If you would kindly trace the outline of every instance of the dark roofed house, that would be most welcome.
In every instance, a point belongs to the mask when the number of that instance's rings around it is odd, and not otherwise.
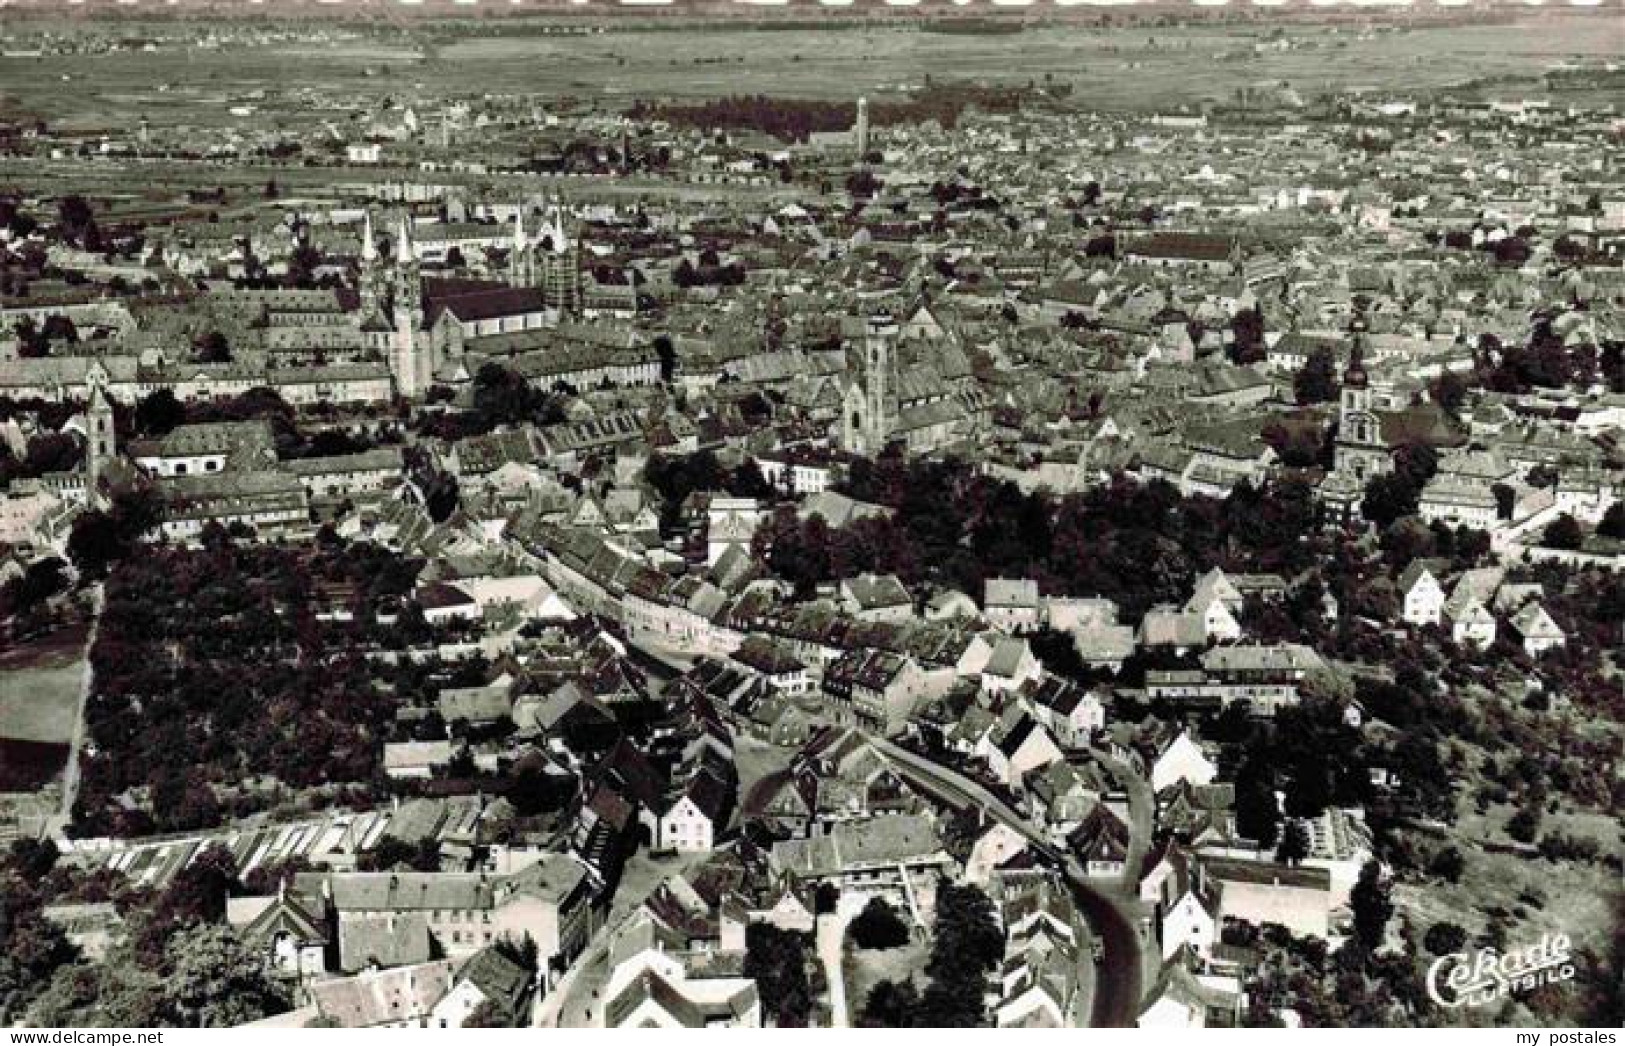
[[[413,597],[422,609],[426,620],[432,623],[458,619],[477,619],[483,615],[477,600],[463,588],[447,582],[431,582],[418,587]]]
[[[1181,232],[1157,232],[1132,239],[1122,247],[1122,255],[1127,262],[1146,265],[1196,268],[1227,275],[1240,263],[1239,243],[1232,237],[1216,234]]]
[[[1121,876],[1126,869],[1130,842],[1129,829],[1117,815],[1101,803],[1095,806],[1068,838],[1068,846],[1083,864],[1090,877],[1108,878]]]

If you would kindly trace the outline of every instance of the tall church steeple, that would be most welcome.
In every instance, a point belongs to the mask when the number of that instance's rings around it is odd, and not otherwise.
[[[526,234],[524,222],[524,208],[522,204],[515,212],[515,223],[513,241],[510,247],[509,262],[509,285],[518,288],[531,286],[534,281],[534,268],[531,252],[531,245]]]
[[[100,480],[106,467],[116,456],[117,441],[113,409],[105,394],[102,382],[98,380],[92,383],[87,412],[88,445],[86,450],[85,463],[87,492],[93,503],[97,500]]]
[[[384,277],[369,210],[365,215],[361,249],[358,286],[363,323],[374,323],[382,318],[387,294],[383,281]]]
[[[585,286],[581,265],[580,245],[571,235],[566,225],[565,210],[561,199],[555,197],[549,204],[541,227],[537,233],[531,253],[532,283],[539,288],[547,305],[566,315],[576,315],[583,310]]]
[[[871,319],[865,338],[866,363],[865,396],[868,403],[866,441],[874,453],[883,448],[890,431],[889,407],[891,388],[891,344],[889,333],[879,321]]]
[[[426,391],[433,375],[432,352],[429,340],[422,331],[423,321],[422,293],[419,264],[412,244],[409,218],[403,216],[398,230],[392,308],[394,324],[390,354],[390,369],[395,378],[397,394],[406,399],[416,398]]]
[[[878,316],[867,320],[863,343],[861,380],[848,383],[843,410],[841,431],[844,448],[858,454],[875,455],[889,442],[894,419],[892,342],[897,329],[890,317]]]
[[[1339,408],[1339,421],[1335,452],[1335,470],[1363,484],[1375,475],[1384,474],[1392,470],[1392,458],[1381,431],[1381,422],[1373,410],[1372,393],[1364,362],[1366,326],[1363,317],[1357,316],[1350,326],[1351,342],[1349,360],[1344,372]]]
[[[397,314],[402,310],[421,312],[421,285],[419,261],[411,237],[410,219],[403,216],[400,222],[396,243],[395,282],[393,304]]]

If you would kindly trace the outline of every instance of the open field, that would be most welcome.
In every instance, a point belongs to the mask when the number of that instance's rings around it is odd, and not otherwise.
[[[1500,926],[1510,947],[1525,947],[1538,941],[1543,934],[1567,934],[1585,966],[1592,967],[1588,954],[1607,960],[1618,925],[1617,917],[1625,898],[1618,871],[1600,863],[1561,861],[1490,850],[1512,843],[1504,828],[1516,807],[1497,803],[1481,814],[1465,800],[1459,805],[1457,821],[1447,835],[1436,839],[1415,838],[1426,854],[1444,845],[1455,845],[1466,858],[1460,881],[1400,882],[1394,889],[1395,914],[1408,923],[1419,943],[1428,928],[1438,922],[1452,922],[1468,931],[1470,942],[1493,925]],[[1555,831],[1599,841],[1604,854],[1619,854],[1622,835],[1619,823],[1605,812],[1564,811],[1546,814],[1540,833]],[[1505,1019],[1499,1012],[1461,1012],[1462,1020]]]
[[[74,731],[84,666],[86,625],[65,627],[37,640],[0,650],[0,792],[27,792],[39,789],[58,776],[65,765]]]
[[[1471,939],[1484,931],[1493,919],[1502,923],[1510,946],[1521,947],[1536,943],[1544,933],[1567,934],[1577,950],[1590,950],[1600,956],[1608,955],[1617,910],[1622,894],[1618,873],[1603,867],[1463,849],[1468,861],[1460,883],[1399,884],[1394,891],[1395,911],[1410,922],[1418,938],[1434,923],[1447,920],[1467,929]]]
[[[761,30],[709,28],[703,32],[624,30],[584,36],[482,35],[429,45],[404,34],[367,42],[314,40],[308,45],[15,58],[0,65],[0,97],[12,110],[91,125],[114,126],[145,117],[155,124],[180,123],[225,127],[245,119],[259,126],[303,119],[308,100],[262,98],[253,117],[235,118],[227,111],[257,90],[308,87],[337,104],[363,97],[471,96],[486,92],[533,94],[543,107],[551,97],[571,96],[623,104],[641,97],[702,98],[735,93],[838,98],[864,93],[880,100],[921,84],[929,77],[1017,83],[1049,77],[1074,86],[1076,103],[1100,109],[1166,108],[1230,97],[1238,86],[1285,79],[1307,95],[1369,86],[1412,89],[1452,85],[1477,78],[1535,75],[1570,58],[1610,56],[1625,52],[1625,26],[1594,15],[1535,17],[1517,24],[1362,33],[1350,27],[1291,26],[1274,31],[1256,27],[1191,26],[1144,29],[1044,26],[1009,35],[943,34],[902,27]]]
[[[79,692],[83,677],[86,627],[81,625],[60,629],[41,639],[0,652],[0,738],[37,742],[64,743],[72,739]]]

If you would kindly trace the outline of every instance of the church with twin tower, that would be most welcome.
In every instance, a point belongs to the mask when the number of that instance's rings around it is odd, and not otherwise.
[[[460,306],[476,304],[482,317],[534,314],[545,309],[554,321],[580,316],[585,306],[585,275],[580,244],[567,227],[563,204],[555,199],[548,202],[534,235],[526,229],[526,206],[516,207],[506,283],[469,283],[437,287],[432,309],[427,301],[420,257],[413,242],[410,218],[402,216],[396,232],[392,258],[386,260],[378,248],[370,212],[364,218],[358,290],[361,328],[388,363],[398,396],[411,400],[425,395],[461,342],[433,329],[445,313],[453,323],[466,313]]]

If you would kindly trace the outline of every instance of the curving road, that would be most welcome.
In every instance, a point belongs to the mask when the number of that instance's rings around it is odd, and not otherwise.
[[[873,734],[864,735],[921,786],[958,806],[980,806],[1028,839],[1037,852],[1052,862],[1063,873],[1082,912],[1101,941],[1103,953],[1094,995],[1090,1027],[1135,1027],[1148,977],[1155,975],[1157,954],[1146,947],[1140,931],[1141,911],[1136,895],[1138,868],[1152,838],[1153,799],[1147,781],[1104,753],[1092,751],[1128,794],[1130,811],[1130,857],[1121,883],[1107,885],[1086,876],[1080,864],[1052,844],[1042,830],[972,779]],[[668,652],[653,650],[636,641],[627,645],[655,675],[667,679],[677,671]]]
[[[1104,955],[1097,984],[1090,1027],[1135,1027],[1144,988],[1146,952],[1138,930],[1140,915],[1132,887],[1105,888],[1085,875],[1080,863],[1057,849],[1038,828],[981,785],[963,775],[871,734],[868,738],[918,784],[959,805],[980,807],[1028,839],[1036,851],[1058,865],[1067,879],[1076,900],[1102,943]],[[1137,816],[1131,854],[1143,853],[1149,841]],[[1125,874],[1125,881],[1131,881],[1139,865],[1133,862]],[[1131,791],[1131,807],[1138,806]]]

